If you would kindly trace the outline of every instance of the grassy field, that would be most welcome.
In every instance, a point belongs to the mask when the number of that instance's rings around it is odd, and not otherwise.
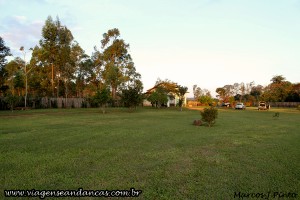
[[[143,191],[139,199],[234,199],[234,194],[239,192],[244,193],[292,192],[300,195],[300,111],[293,109],[273,109],[269,111],[258,111],[253,109],[241,110],[219,109],[219,116],[215,125],[211,128],[192,126],[193,119],[200,119],[199,110],[185,110],[181,112],[177,110],[141,108],[134,112],[129,112],[125,109],[110,109],[107,114],[102,114],[100,109],[65,109],[17,111],[13,112],[5,111],[0,111],[0,186],[1,192],[0,199],[4,196],[3,189],[76,189],[81,188],[89,190],[123,190],[133,188]],[[278,118],[272,117],[276,111],[280,113]]]

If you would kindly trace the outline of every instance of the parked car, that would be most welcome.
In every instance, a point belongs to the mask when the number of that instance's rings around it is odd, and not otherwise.
[[[242,103],[237,103],[235,107],[235,109],[243,109],[244,110],[246,108],[244,104]]]
[[[258,106],[258,110],[269,110],[270,109],[270,105],[266,102],[264,101],[260,101]]]

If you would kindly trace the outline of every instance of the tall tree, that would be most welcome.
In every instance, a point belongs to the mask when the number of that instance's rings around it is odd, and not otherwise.
[[[4,68],[7,63],[6,57],[11,55],[9,47],[5,46],[5,43],[1,36],[0,39],[0,94],[5,91],[7,87],[5,87],[5,79],[7,74]]]
[[[41,51],[36,54],[41,62],[43,63],[43,67],[48,69],[48,73],[51,81],[51,86],[52,96],[55,96],[54,87],[56,83],[56,96],[60,96],[60,85],[64,83],[65,89],[65,95],[67,95],[68,85],[69,81],[73,78],[73,75],[75,71],[75,67],[74,60],[71,59],[71,50],[72,46],[73,38],[71,31],[65,26],[62,25],[58,17],[55,22],[50,15],[46,21],[42,29],[42,38],[39,43],[40,43],[40,48],[35,50]]]
[[[202,91],[200,87],[199,87],[195,84],[194,86],[193,84],[193,89],[194,99],[197,100],[199,99],[202,94]]]
[[[72,48],[72,57],[77,57],[75,63],[76,69],[75,73],[76,77],[75,84],[76,82],[76,89],[77,97],[84,97],[84,90],[88,88],[87,87],[92,78],[93,70],[94,67],[93,62],[88,55],[86,55],[82,49],[78,46],[77,45]]]
[[[292,102],[300,102],[300,83],[295,83],[291,85],[293,86],[292,87],[291,91],[285,101]]]
[[[99,71],[106,85],[109,85],[111,89],[111,95],[113,102],[116,100],[117,91],[121,85],[125,86],[125,85],[130,83],[135,77],[139,77],[136,72],[131,56],[128,51],[129,45],[124,40],[120,38],[120,33],[118,29],[114,28],[103,34],[103,39],[101,40],[102,48],[102,52],[98,52],[97,55],[98,59],[96,59],[98,65],[103,67]]]
[[[285,101],[291,92],[293,88],[293,84],[288,81],[285,81],[285,77],[281,76],[275,76],[271,79],[272,83],[271,83],[266,87],[264,92],[263,95],[263,99],[267,101],[276,102],[276,101],[281,102]]]
[[[51,72],[50,74],[51,69],[51,65],[48,64],[45,57],[45,51],[42,47],[36,46],[35,46],[32,52],[32,56],[29,65],[33,68],[35,69],[30,71],[30,75],[28,78],[28,84],[33,96],[51,96],[53,93],[51,85]]]
[[[279,84],[283,82],[284,80],[285,82],[285,77],[284,77],[281,75],[275,75],[277,76],[273,76],[271,80],[272,83],[275,84]]]
[[[67,98],[69,91],[68,92],[69,88],[70,81],[74,78],[75,68],[75,64],[77,60],[77,56],[73,57],[71,56],[72,46],[73,37],[71,32],[66,26],[62,26],[59,21],[57,21],[58,35],[59,40],[58,45],[58,53],[59,51],[57,62],[57,71],[58,75],[57,88],[57,96],[59,96],[59,91],[60,81],[63,81],[62,82],[65,87],[64,89],[65,89],[64,93],[66,98]]]
[[[250,93],[250,95],[254,96],[257,102],[259,100],[261,95],[262,95],[263,91],[263,87],[262,85],[258,85],[253,87],[252,86]]]
[[[55,66],[53,66],[57,63],[58,51],[58,28],[57,26],[58,22],[53,21],[52,17],[48,15],[47,21],[46,19],[45,24],[42,29],[42,38],[39,43],[40,43],[42,54],[40,54],[42,57],[42,61],[44,65],[43,67],[48,68],[50,73],[52,96],[54,96]]]
[[[216,90],[216,93],[218,93],[217,97],[219,97],[223,102],[227,102],[231,99],[230,98],[233,94],[233,86],[231,85],[226,85],[221,88],[217,88]]]
[[[18,57],[8,63],[5,67],[5,71],[7,72],[7,76],[6,83],[8,85],[10,93],[13,95],[16,95],[16,92],[19,96],[21,95],[21,91],[24,85],[23,79],[22,66],[24,66],[24,61],[20,58]]]
[[[6,57],[11,55],[10,50],[10,48],[6,46],[5,47],[5,43],[1,36],[0,37],[0,69],[1,69],[5,66],[7,62]]]

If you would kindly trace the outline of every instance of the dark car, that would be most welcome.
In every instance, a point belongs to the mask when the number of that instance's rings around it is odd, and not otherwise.
[[[228,107],[226,108],[230,107],[230,103],[224,103],[224,102],[220,105],[223,107]]]

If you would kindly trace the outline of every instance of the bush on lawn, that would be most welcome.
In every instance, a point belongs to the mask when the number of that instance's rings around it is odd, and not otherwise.
[[[202,121],[206,122],[210,128],[215,122],[216,117],[217,119],[218,114],[218,110],[216,108],[212,107],[208,108],[206,108],[202,111],[200,111],[200,113],[202,117]]]

